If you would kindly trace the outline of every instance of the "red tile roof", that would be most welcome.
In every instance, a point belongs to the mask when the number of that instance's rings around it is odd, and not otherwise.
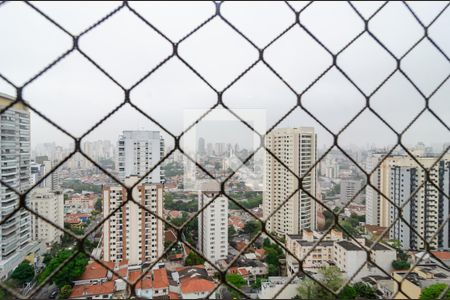
[[[450,260],[450,252],[448,251],[432,251],[431,253],[436,257],[441,260]]]
[[[256,255],[260,257],[264,257],[265,256],[265,252],[267,252],[263,249],[256,249],[255,252]]]
[[[172,229],[170,229],[165,231],[165,238],[164,240],[166,241],[175,242],[177,239],[176,235]]]
[[[114,292],[114,288],[115,286],[113,281],[109,281],[101,284],[89,285],[78,285],[74,286],[71,293],[70,298],[76,298],[89,296],[100,295],[111,294]]]
[[[189,266],[176,267],[175,270],[175,271],[179,272],[186,269],[196,268],[200,268],[205,269],[205,266],[201,264],[197,265]]]
[[[154,270],[154,275],[153,273],[154,281],[153,286],[155,289],[164,288],[168,288],[169,284],[168,275],[167,277],[167,272],[163,267],[162,269],[158,269]]]
[[[67,215],[64,219],[65,224],[66,223],[73,224],[77,224],[81,223],[81,222],[80,218],[76,217],[67,217]]]
[[[181,291],[184,294],[196,293],[201,292],[209,292],[213,290],[215,288],[216,284],[213,282],[205,279],[199,278],[190,278],[192,279],[187,279],[182,281],[180,285]]]
[[[168,215],[171,218],[178,218],[182,216],[182,212],[181,211],[173,210],[169,212]]]
[[[88,280],[95,279],[106,278],[108,270],[96,261],[94,261],[87,265],[87,266],[84,272],[80,278],[77,280]],[[108,266],[109,270],[114,268],[114,263],[112,262],[104,262],[104,264]]]
[[[174,292],[169,292],[169,299],[180,299],[180,295]]]
[[[250,273],[246,270],[248,269],[242,268],[238,268],[238,270],[239,274],[243,276],[246,276]]]
[[[139,280],[136,284],[135,288],[138,289],[151,289],[152,287],[152,282],[151,275],[147,273],[144,277],[143,279]],[[129,274],[128,280],[132,283],[135,283],[138,279],[140,275],[141,277],[142,272],[139,270],[134,270],[136,271],[131,271]]]
[[[237,242],[236,243],[236,250],[240,251],[246,247],[247,245],[245,242],[239,241]]]

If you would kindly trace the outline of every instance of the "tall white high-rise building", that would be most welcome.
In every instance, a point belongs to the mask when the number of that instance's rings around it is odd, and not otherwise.
[[[44,160],[39,162],[31,162],[31,174],[30,185],[32,186],[36,184],[39,180],[50,172],[53,172],[45,178],[38,186],[40,187],[44,187],[48,188],[52,191],[60,191],[61,187],[59,179],[59,170],[57,169],[52,171],[54,164],[48,160]]]
[[[23,104],[16,104],[1,114],[0,119],[0,147],[1,151],[0,162],[0,176],[2,181],[18,191],[26,191],[30,186],[30,119],[29,110]],[[28,252],[31,245],[31,224],[30,213],[25,210],[20,210],[0,226],[0,276],[3,278],[20,263]],[[0,185],[0,193],[1,213],[2,219],[11,213],[19,204],[19,197],[14,192],[3,185]],[[10,105],[14,99],[4,94],[0,94],[0,109]]]
[[[109,217],[103,226],[103,242],[104,260],[116,262],[124,260],[128,260],[129,264],[141,264],[145,262],[153,262],[164,252],[163,222],[133,202],[128,202],[120,209],[115,213]],[[162,217],[163,205],[163,188],[161,184],[139,184],[133,189],[132,194],[133,198],[150,211]],[[124,202],[127,198],[127,190],[121,186],[112,186],[104,188],[103,195],[103,215],[106,219],[110,213]],[[130,186],[136,183],[140,179],[136,176],[125,178],[125,184]]]
[[[423,239],[428,241],[433,249],[449,250],[449,226],[447,223],[439,232],[439,227],[447,220],[450,212],[449,200],[439,190],[439,189],[449,196],[450,192],[450,155],[448,155],[431,169],[431,167],[436,160],[436,157],[422,157],[417,159],[425,168],[430,169],[430,181],[426,181],[426,177],[425,170],[409,157],[398,158],[390,165],[389,196],[392,202],[398,206],[404,205],[402,215],[408,224],[401,220],[395,221],[399,214],[397,208],[393,205],[389,205],[389,224],[394,224],[390,231],[390,238],[399,241],[404,249],[408,249],[421,250],[426,248]],[[422,184],[424,185],[419,189]]]
[[[117,166],[120,180],[124,181],[126,177],[133,176],[137,176],[141,178],[162,158],[164,151],[164,141],[159,131],[123,131],[123,134],[119,138],[118,142],[117,161]],[[158,166],[147,176],[145,182],[148,183],[161,183],[162,181],[160,166]]]
[[[429,241],[437,231],[439,227],[447,218],[450,212],[449,200],[433,185],[437,186],[445,193],[450,194],[450,155],[446,155],[431,169],[437,158],[429,156],[424,157],[416,156],[416,160],[424,167],[430,170],[430,180],[434,185],[426,181],[426,175],[424,169],[418,165],[416,161],[409,156],[401,155],[384,157],[386,154],[374,154],[369,157],[369,162],[373,168],[379,165],[371,177],[371,182],[381,193],[371,188],[367,188],[366,201],[366,219],[368,224],[386,227],[393,225],[390,231],[390,238],[398,240],[405,249],[414,249],[419,250],[424,248],[423,240],[419,236],[423,237]],[[436,249],[449,249],[449,240],[450,230],[447,224],[429,244]],[[404,205],[402,215],[409,225],[402,221],[393,222],[398,218],[398,210],[390,201],[399,207]],[[421,185],[422,187],[416,192]]]
[[[276,129],[266,136],[265,142],[265,146],[288,167],[291,171],[282,166],[277,160],[268,153],[266,153],[266,163],[264,183],[263,204],[264,217],[267,217],[281,206],[281,207],[268,221],[267,225],[269,230],[280,235],[289,234],[297,234],[301,233],[303,229],[316,229],[316,202],[307,194],[303,191],[294,192],[298,189],[298,182],[292,172],[303,179],[302,185],[304,190],[308,191],[312,196],[316,195],[316,167],[309,170],[315,162],[316,158],[316,135],[313,128],[309,127],[301,127],[299,128],[284,128]],[[284,201],[289,198],[293,193],[293,196],[283,205]]]
[[[31,209],[48,220],[54,223],[61,228],[64,228],[64,198],[62,192],[52,192],[50,188],[39,188],[37,187],[32,190],[28,201]],[[48,245],[58,242],[63,234],[63,231],[57,229],[52,225],[32,214],[31,217],[31,229],[32,239],[45,242]]]
[[[198,240],[199,251],[212,262],[215,262],[226,258],[228,253],[228,200],[225,196],[221,195],[214,199],[219,193],[220,188],[217,182],[211,182],[204,182],[201,186],[198,197],[198,204],[199,210],[212,201],[214,201],[200,213],[198,217],[198,229],[199,235]]]

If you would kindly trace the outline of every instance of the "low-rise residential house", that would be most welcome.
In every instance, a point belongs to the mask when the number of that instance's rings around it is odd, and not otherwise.
[[[166,269],[164,268],[155,269],[144,274],[142,266],[134,265],[130,266],[127,261],[123,261],[115,263],[109,262],[104,262],[107,268],[95,261],[89,263],[81,277],[74,282],[74,285],[70,299],[106,299],[127,298],[133,294],[125,280],[135,284],[134,289],[134,293],[137,297],[149,299],[162,298],[167,298],[169,294],[169,282]]]
[[[168,296],[169,290],[169,281],[166,269],[160,268],[162,269],[157,269],[153,271],[153,294],[155,298],[157,297]]]
[[[74,281],[74,285],[82,285],[102,283],[112,279],[112,272],[109,270],[114,269],[114,263],[110,262],[103,262],[109,268],[106,268],[102,265],[96,261],[92,261],[87,265],[85,270],[81,277]]]
[[[173,292],[179,293],[182,299],[197,299],[204,298],[215,288],[216,284],[210,276],[209,276],[207,271],[203,265],[198,265],[196,266],[190,266],[177,268],[176,271],[171,273],[171,283],[172,281],[179,287],[176,289],[172,289]],[[214,297],[215,293],[211,296]]]
[[[153,298],[153,288],[152,283],[151,272],[148,272],[151,274],[146,274],[143,278],[138,281],[137,281],[139,277],[143,274],[140,270],[134,270],[129,272],[128,280],[132,283],[136,282],[135,289],[135,295],[142,298],[151,299]]]
[[[203,299],[207,297],[214,289],[216,285],[213,281],[202,278],[188,278],[181,281],[180,285],[181,295],[182,299]],[[214,299],[214,294],[208,297]]]
[[[261,248],[262,249],[257,249],[255,250],[255,254],[257,258],[257,259],[262,260],[264,259],[266,255],[266,251],[265,250]]]
[[[244,229],[245,225],[245,224],[241,219],[239,216],[230,216],[228,219],[228,225],[233,227],[235,231],[239,231]]]
[[[64,222],[67,223],[69,222],[67,221],[65,220],[67,219],[74,219],[78,218],[82,223],[87,223],[91,215],[86,213],[75,213],[73,214],[65,214],[64,218]]]
[[[170,219],[174,219],[181,218],[183,214],[183,212],[182,211],[172,210],[173,211],[169,211],[168,214],[167,214]]]
[[[69,298],[72,299],[113,299],[114,292],[116,291],[115,286],[115,281],[108,281],[103,283],[84,285],[75,285],[72,290],[71,294]]]

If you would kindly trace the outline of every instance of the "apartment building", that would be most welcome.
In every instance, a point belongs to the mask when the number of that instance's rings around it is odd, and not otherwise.
[[[343,179],[340,183],[340,197],[341,203],[347,203],[352,200],[352,203],[361,203],[362,197],[362,192],[357,195],[357,193],[361,190],[362,186],[362,184],[361,180],[349,179]]]
[[[48,159],[38,162],[31,162],[31,174],[30,185],[34,185],[46,175],[51,171],[53,172],[45,178],[38,186],[40,187],[44,187],[48,188],[52,191],[56,191],[61,189],[59,177],[59,173],[58,169],[52,171],[55,164],[50,161]]]
[[[228,199],[224,196],[219,196],[214,199],[219,194],[220,188],[217,182],[211,182],[202,182],[198,197],[198,204],[199,210],[209,204],[198,216],[198,233],[199,231],[198,244],[199,250],[206,257],[213,262],[227,258],[228,252]]]
[[[52,222],[61,228],[64,228],[64,198],[62,193],[58,192],[53,192],[48,188],[39,188],[35,187],[32,191],[29,198],[29,202],[30,208],[41,216]],[[43,241],[48,245],[58,242],[63,234],[63,231],[57,229],[52,225],[32,214],[31,217],[31,235],[33,240]]]
[[[313,270],[317,269],[331,262],[333,258],[334,244],[337,241],[343,241],[343,236],[342,232],[332,229],[330,233],[328,234],[319,242],[319,240],[323,234],[317,231],[305,230],[299,235],[286,235],[286,247],[294,254],[296,258],[303,260],[303,268]],[[292,255],[287,255],[286,259],[288,275],[291,276],[299,271],[298,262]]]
[[[22,104],[17,104],[2,112],[0,119],[0,147],[1,151],[0,162],[0,176],[3,182],[13,188],[19,191],[26,191],[30,186],[30,116],[28,108]],[[31,244],[31,220],[30,213],[25,210],[20,210],[0,226],[0,274],[2,278],[11,271],[20,263],[30,250]],[[0,192],[1,214],[2,218],[6,217],[18,207],[19,203],[19,199],[18,195],[4,185],[0,185]],[[0,93],[0,110],[11,104],[14,98]]]
[[[374,154],[369,159],[373,167],[379,164],[370,180],[383,194],[371,189],[367,189],[366,208],[366,216],[368,224],[377,226],[388,227],[395,221],[390,232],[390,238],[398,240],[405,249],[411,249],[420,250],[424,248],[424,242],[419,236],[429,239],[437,232],[439,227],[446,219],[450,211],[448,201],[439,189],[448,195],[450,191],[449,183],[450,179],[450,155],[446,155],[431,168],[438,158],[431,156],[417,156],[415,160],[408,156],[391,156],[383,158],[384,154]],[[449,239],[450,229],[447,224],[429,244],[435,249],[449,249]],[[404,205],[402,214],[407,223],[400,220],[396,221],[398,217],[398,210],[382,194],[386,196],[399,208]],[[426,179],[426,172],[416,161],[416,160],[425,168],[430,170],[429,182]]]
[[[388,195],[389,193],[388,185],[389,181],[389,168],[390,160],[394,159],[394,156],[386,157],[386,153],[372,153],[367,159],[366,164],[367,170],[371,171],[374,170],[370,178],[370,182],[378,191],[370,186],[367,186],[366,191],[366,224],[384,227],[388,227],[389,221],[388,215],[389,209],[389,204],[383,195]],[[384,159],[384,162],[380,162]]]
[[[126,177],[133,176],[137,176],[141,178],[162,158],[164,151],[164,141],[159,131],[123,131],[123,134],[119,138],[118,142],[117,161],[117,166],[120,180],[124,181]],[[145,182],[148,183],[161,183],[163,178],[161,173],[160,166],[158,166],[146,177]]]
[[[383,275],[378,268],[370,264],[366,264],[368,250],[372,261],[376,263],[382,270],[390,271],[392,261],[396,259],[396,250],[384,244],[379,243],[374,245],[372,242],[366,239],[357,239],[358,243],[356,241],[343,238],[342,232],[333,230],[321,240],[323,233],[306,230],[300,235],[286,235],[286,246],[295,256],[297,259],[288,254],[286,258],[288,277],[297,273],[299,269],[298,260],[303,260],[303,269],[312,272],[317,272],[319,268],[331,265],[335,265],[349,278],[355,275],[354,280],[358,280],[369,275]],[[361,270],[358,269],[362,266]]]
[[[406,249],[420,250],[426,248],[423,239],[428,240],[432,249],[439,249],[444,250],[449,249],[449,237],[450,231],[447,223],[433,239],[433,236],[438,232],[440,225],[447,220],[450,210],[449,200],[439,190],[439,189],[448,195],[450,191],[450,155],[447,155],[435,165],[436,157],[422,157],[417,159],[425,168],[430,170],[429,175],[429,181],[426,180],[426,171],[410,158],[406,157],[399,159],[392,163],[390,170],[390,191],[389,195],[392,201],[398,206],[406,205],[403,208],[403,217],[406,221],[398,220],[398,210],[391,204],[389,214],[390,224],[394,223],[390,233],[390,237],[400,241],[401,245]]]
[[[130,265],[139,264],[146,262],[153,262],[162,254],[164,249],[163,230],[163,222],[140,207],[136,203],[129,201],[117,211],[107,219],[103,226],[103,242],[104,260],[115,262],[127,260]],[[161,184],[139,184],[132,190],[132,197],[148,210],[162,217],[163,205],[163,189]],[[103,215],[106,219],[110,213],[119,207],[122,203],[128,199],[126,189],[121,186],[110,186],[103,189]],[[125,178],[125,184],[130,186],[138,182],[139,178],[136,176]]]
[[[313,128],[309,127],[302,127],[298,128],[282,128],[274,130],[265,137],[265,146],[291,170],[289,170],[282,165],[270,154],[266,152],[263,203],[263,210],[265,218],[282,206],[268,221],[267,226],[269,231],[274,232],[280,235],[291,234],[293,235],[301,233],[303,229],[316,229],[316,202],[308,194],[303,191],[294,192],[300,187],[297,180],[291,172],[303,179],[302,184],[303,189],[312,195],[316,195],[316,168],[310,169],[316,161],[316,135]],[[293,193],[293,196],[283,205],[284,201],[289,198]]]

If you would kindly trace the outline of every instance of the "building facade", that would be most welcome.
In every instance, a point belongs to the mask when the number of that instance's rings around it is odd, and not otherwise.
[[[440,190],[449,195],[450,176],[450,155],[444,155],[440,161],[435,164],[438,157],[432,156],[418,156],[414,159],[408,156],[400,155],[385,157],[385,154],[376,154],[369,157],[370,166],[375,169],[370,182],[382,192],[380,193],[372,188],[367,188],[366,209],[367,224],[385,227],[393,225],[390,231],[390,238],[398,240],[405,249],[422,250],[425,246],[422,237],[428,240],[437,232],[440,224],[444,223],[450,211],[448,200]],[[430,246],[434,249],[449,249],[450,228],[447,224],[439,232],[434,239],[430,241]],[[399,215],[396,206],[402,207],[402,215],[405,220],[397,220]],[[425,169],[430,169],[429,181],[426,180],[426,173]],[[389,197],[390,201],[385,198]]]
[[[313,128],[307,127],[299,128],[283,128],[274,130],[266,136],[265,142],[265,146],[288,167],[291,171],[287,169],[268,153],[266,153],[266,163],[264,183],[263,204],[263,209],[265,218],[281,207],[268,221],[267,226],[268,230],[276,233],[280,235],[289,234],[297,234],[301,233],[303,229],[316,229],[316,201],[303,191],[294,192],[298,189],[298,181],[291,172],[303,179],[302,184],[303,189],[307,191],[312,195],[316,195],[316,168],[309,169],[314,165],[316,158],[316,135]],[[293,195],[283,206],[283,204],[293,193]]]
[[[124,181],[126,177],[133,176],[137,176],[141,178],[155,165],[159,162],[163,155],[164,151],[164,141],[159,131],[123,131],[123,134],[119,137],[117,155],[117,166],[120,180]],[[160,166],[158,166],[146,177],[145,182],[148,183],[161,183],[163,178],[161,173]]]
[[[341,179],[341,184],[340,197],[341,203],[347,203],[351,201],[354,203],[359,203],[362,198],[362,192],[360,192],[357,196],[357,193],[361,190],[362,186],[362,184],[361,180],[349,179],[343,179],[342,181]]]
[[[18,191],[26,191],[30,186],[30,115],[27,107],[20,103],[11,107],[2,113],[0,117],[0,148],[1,152],[0,161],[0,176],[3,182]],[[2,277],[14,269],[23,259],[28,253],[31,243],[31,220],[30,213],[25,210],[20,210],[0,226],[0,272]],[[3,185],[0,185],[0,193],[1,211],[2,219],[7,216],[17,208],[19,204],[19,197],[10,189]],[[0,94],[0,110],[11,104],[14,99],[6,95]]]
[[[104,260],[115,262],[127,260],[130,265],[139,264],[146,262],[153,262],[162,254],[164,249],[163,231],[163,222],[133,202],[129,201],[117,211],[107,219],[103,226],[103,242]],[[163,188],[161,184],[139,184],[133,190],[132,197],[148,210],[162,217],[163,205]],[[106,219],[109,214],[127,200],[127,190],[121,186],[111,186],[103,189],[103,215]],[[137,176],[125,178],[125,185],[134,185],[139,179]]]
[[[52,222],[61,228],[64,228],[64,197],[62,193],[58,192],[53,192],[48,188],[34,188],[31,193],[29,200],[30,208],[35,212]],[[48,245],[58,242],[63,234],[63,231],[57,229],[52,225],[39,218],[32,214],[31,217],[31,231],[32,239],[45,242]]]
[[[199,249],[207,258],[213,262],[224,259],[228,256],[228,199],[224,196],[219,196],[215,199],[214,199],[219,193],[219,185],[212,182],[202,184],[201,186],[202,190],[199,191],[198,202],[199,210],[207,205],[209,205],[198,215]],[[212,200],[213,202],[209,204]]]
[[[396,160],[390,167],[390,199],[399,207],[404,205],[402,215],[406,222],[402,220],[397,220],[399,214],[397,208],[391,204],[389,212],[390,224],[394,223],[390,231],[390,237],[399,241],[404,249],[409,249],[420,250],[426,248],[423,239],[428,241],[432,249],[439,249],[444,250],[449,249],[449,238],[450,232],[448,224],[443,227],[435,237],[434,235],[439,229],[440,225],[446,221],[450,212],[449,200],[438,190],[441,190],[448,195],[450,191],[449,185],[450,181],[450,156],[447,155],[433,167],[437,157],[426,157],[418,158],[419,162],[426,168],[430,170],[429,177],[430,181],[426,180],[426,171],[410,158],[404,158]]]

